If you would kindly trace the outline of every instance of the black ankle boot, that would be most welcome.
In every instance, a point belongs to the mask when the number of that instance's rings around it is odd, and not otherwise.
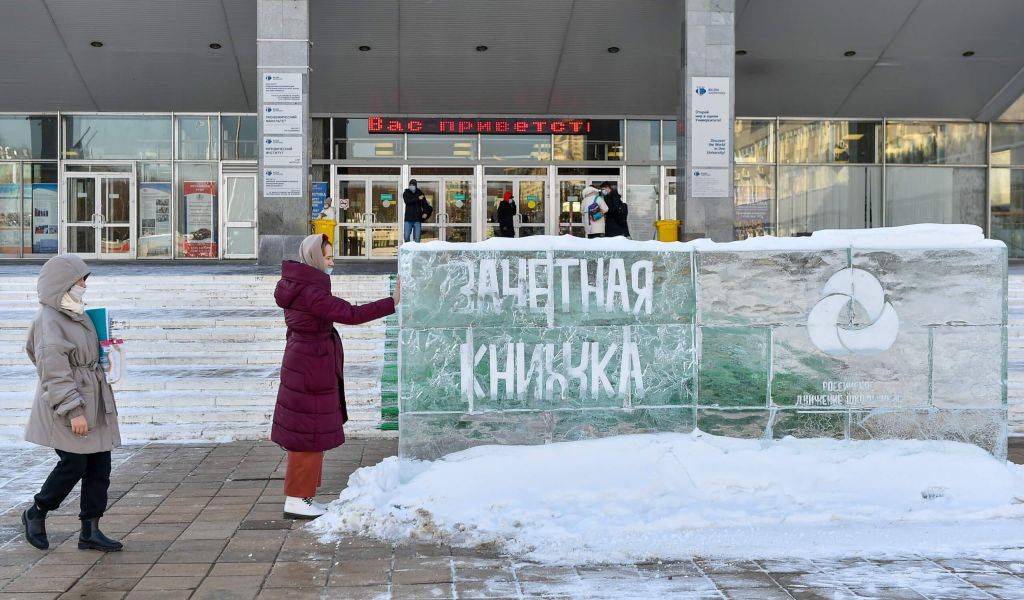
[[[46,550],[49,546],[45,525],[46,511],[39,510],[34,503],[33,506],[23,512],[21,517],[25,530],[25,536],[28,542],[33,546],[39,549]]]
[[[78,544],[78,549],[90,549],[99,550],[105,552],[112,552],[122,550],[123,546],[120,542],[110,539],[103,534],[99,528],[99,518],[81,519],[82,527]]]

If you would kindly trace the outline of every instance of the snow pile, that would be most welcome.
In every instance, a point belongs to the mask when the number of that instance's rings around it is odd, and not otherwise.
[[[950,442],[918,441],[845,441],[789,438],[776,442],[727,438],[695,432],[624,436],[540,446],[482,446],[453,454],[435,462],[402,461],[395,457],[356,472],[338,501],[312,526],[328,540],[347,534],[369,535],[393,542],[414,540],[466,546],[496,546],[520,557],[552,563],[617,562],[708,556],[818,556],[926,551],[952,553],[1016,545],[1024,534],[1024,468],[998,461],[975,446]]]

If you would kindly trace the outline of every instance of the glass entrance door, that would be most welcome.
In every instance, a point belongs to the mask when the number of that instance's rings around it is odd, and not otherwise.
[[[400,233],[399,226],[402,215],[400,181],[395,177],[361,177],[345,176],[337,178],[336,189],[338,212],[338,231],[336,237],[336,256],[344,258],[396,258]]]
[[[257,214],[256,191],[257,187],[256,174],[225,175],[222,188],[226,194],[227,202],[221,239],[225,241],[224,259],[257,258]]]
[[[558,233],[562,235],[571,235],[581,237],[586,237],[582,222],[583,212],[587,207],[582,205],[584,188],[588,185],[598,189],[604,181],[614,182],[617,188],[621,189],[618,178],[605,176],[593,176],[587,177],[581,176],[579,177],[562,177],[558,178],[559,190],[559,202]]]
[[[514,224],[516,238],[534,235],[542,235],[546,233],[547,221],[545,213],[547,189],[546,179],[534,177],[511,177],[513,178],[489,179],[485,182],[487,210],[486,237],[494,237],[498,235],[497,208],[503,200],[505,193],[511,191],[516,205]]]
[[[469,178],[455,177],[440,177],[433,179],[416,176],[418,189],[423,192],[428,202],[435,209],[431,216],[423,225],[421,241],[439,240],[453,242],[472,242],[473,194],[473,184]]]
[[[135,193],[134,178],[130,175],[81,173],[67,176],[64,183],[67,197],[63,239],[64,251],[79,254],[84,258],[101,259],[126,259],[135,258],[134,222],[135,218]]]

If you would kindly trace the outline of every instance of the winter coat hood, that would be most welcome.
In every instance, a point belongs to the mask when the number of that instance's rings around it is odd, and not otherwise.
[[[326,261],[323,252],[325,245],[329,243],[329,237],[325,234],[314,234],[308,236],[301,242],[299,250],[299,262],[318,270],[323,270],[326,266]]]
[[[331,289],[331,277],[324,272],[308,265],[295,261],[283,261],[282,266],[282,278],[274,292],[275,301],[279,307],[285,309],[290,308],[306,286],[312,286],[322,288],[329,293]]]
[[[598,189],[592,186],[588,185],[582,190],[582,199],[586,200],[600,193]]]
[[[507,191],[504,193],[503,200],[505,202],[509,202],[513,199],[513,195],[511,191]]]
[[[37,282],[37,294],[40,303],[56,310],[61,310],[61,301],[65,293],[69,290],[81,279],[91,273],[90,269],[79,256],[72,254],[63,254],[50,259],[42,266]]]

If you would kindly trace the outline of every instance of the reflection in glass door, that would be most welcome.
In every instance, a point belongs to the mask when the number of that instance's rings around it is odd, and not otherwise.
[[[499,179],[489,179],[485,182],[487,210],[486,237],[494,237],[498,235],[497,209],[506,192],[512,192],[516,208],[516,214],[514,221],[516,237],[524,237],[534,235],[544,235],[547,223],[545,214],[546,200],[546,180],[534,177],[515,177]]]
[[[421,241],[439,240],[453,242],[472,242],[473,183],[468,179],[454,177],[431,179],[423,179],[421,175],[417,180],[418,189],[423,192],[428,203],[435,208],[429,219],[423,223]]]
[[[396,258],[400,232],[399,227],[401,192],[397,178],[368,176],[362,177],[347,176],[336,181],[336,189],[338,212],[338,229],[335,252],[337,257]]]
[[[66,177],[65,186],[67,197],[64,230],[64,251],[82,255],[87,258],[102,259],[134,258],[135,253],[133,232],[135,207],[133,177],[123,175],[90,174],[78,174]]]
[[[257,254],[256,175],[225,175],[223,189],[226,193],[227,207],[221,239],[226,241],[223,258],[256,258]]]

